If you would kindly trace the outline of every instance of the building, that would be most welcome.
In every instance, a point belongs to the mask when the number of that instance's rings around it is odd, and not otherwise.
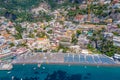
[[[114,54],[113,59],[119,61],[120,61],[120,54]]]
[[[50,40],[46,38],[37,38],[37,39],[34,45],[34,48],[45,50],[51,49],[50,48]]]
[[[74,46],[70,46],[70,51],[74,53],[80,53],[81,51],[81,50],[80,46],[76,45]]]
[[[116,46],[120,47],[120,37],[118,36],[113,36],[113,45]]]
[[[85,21],[85,15],[81,15],[79,14],[74,17],[74,21],[81,23],[84,23]]]

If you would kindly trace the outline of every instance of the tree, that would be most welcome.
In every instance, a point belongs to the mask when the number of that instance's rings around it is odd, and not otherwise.
[[[46,33],[52,34],[53,32],[54,31],[50,30]]]
[[[72,35],[72,41],[70,42],[76,45],[78,43],[78,39],[77,39],[75,34]]]
[[[35,38],[35,35],[32,33],[31,32],[28,36],[31,38]]]
[[[44,38],[46,34],[44,33],[46,32],[41,32],[36,35],[36,36],[40,38]]]
[[[98,31],[94,31],[93,35],[94,36],[90,37],[89,38],[91,42],[95,42],[95,46],[96,44],[95,48],[103,54],[107,55],[108,56],[112,56],[116,53],[120,53],[119,50],[120,52],[120,48],[117,47],[113,45],[113,41],[108,39],[106,38],[108,37],[104,37],[103,34],[102,30]],[[88,46],[88,48],[93,49],[93,48],[90,43]]]
[[[119,27],[117,28],[120,28],[120,24],[116,25]]]
[[[9,47],[12,47],[16,45],[13,43],[8,44],[11,46]]]
[[[16,33],[18,34],[12,35],[17,39],[22,39],[22,37],[21,33]]]
[[[80,31],[82,30],[77,30],[76,33],[78,37],[82,32]]]
[[[67,47],[62,46],[64,45],[59,45],[57,52],[58,51],[61,49],[63,50],[63,53],[65,53],[70,49]]]
[[[98,41],[100,41],[103,37],[102,33],[101,35],[101,30],[99,31],[95,31],[93,32],[93,36],[89,37],[89,39],[95,43],[95,48],[99,49],[98,48]]]

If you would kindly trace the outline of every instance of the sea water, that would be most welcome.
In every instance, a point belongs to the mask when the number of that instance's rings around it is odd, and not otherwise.
[[[59,64],[42,64],[40,67],[36,64],[29,64],[21,65],[23,64],[19,65],[18,64],[14,65],[12,70],[6,70],[0,71],[0,80],[120,80],[120,67],[110,66],[96,66],[80,65],[69,65],[65,64],[67,65]]]

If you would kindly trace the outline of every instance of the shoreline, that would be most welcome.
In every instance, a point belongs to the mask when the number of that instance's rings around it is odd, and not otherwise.
[[[88,63],[77,63],[65,62],[59,63],[61,62],[57,63],[53,62],[47,63],[36,63],[38,62],[34,63],[36,62],[32,63],[33,62],[30,63],[26,62],[28,63],[24,63],[20,62],[22,63],[11,63],[11,66],[7,68],[1,68],[0,71],[5,70],[12,70],[14,67],[14,65],[24,65],[22,64],[26,65],[35,64],[36,65],[40,64],[41,65],[45,64],[48,65],[67,65],[71,67],[72,66],[76,65],[80,66],[78,65],[82,66],[86,66],[84,67],[91,66],[96,66],[97,68],[102,67],[120,67],[120,64],[94,64],[90,63],[92,64]]]
[[[92,64],[88,63],[75,63],[67,62],[57,63],[53,62],[47,63],[39,63],[35,62],[37,63],[12,63],[12,65],[16,65],[16,64],[20,65],[25,64],[42,64],[40,65],[44,64],[48,64],[49,66],[49,64],[54,65],[54,64],[59,65],[71,65],[69,66],[73,65],[77,65],[90,66],[98,66],[99,67],[100,66],[105,67],[103,66],[110,67],[120,67],[120,64],[94,64],[90,63]]]

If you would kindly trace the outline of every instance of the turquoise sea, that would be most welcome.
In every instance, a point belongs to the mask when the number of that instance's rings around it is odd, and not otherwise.
[[[0,80],[120,80],[120,67],[110,66],[91,66],[85,65],[87,66],[83,65],[69,65],[65,64],[67,65],[59,64],[42,64],[39,68],[37,64],[26,64],[24,65],[14,65],[13,69],[11,70],[6,70],[0,71]]]

